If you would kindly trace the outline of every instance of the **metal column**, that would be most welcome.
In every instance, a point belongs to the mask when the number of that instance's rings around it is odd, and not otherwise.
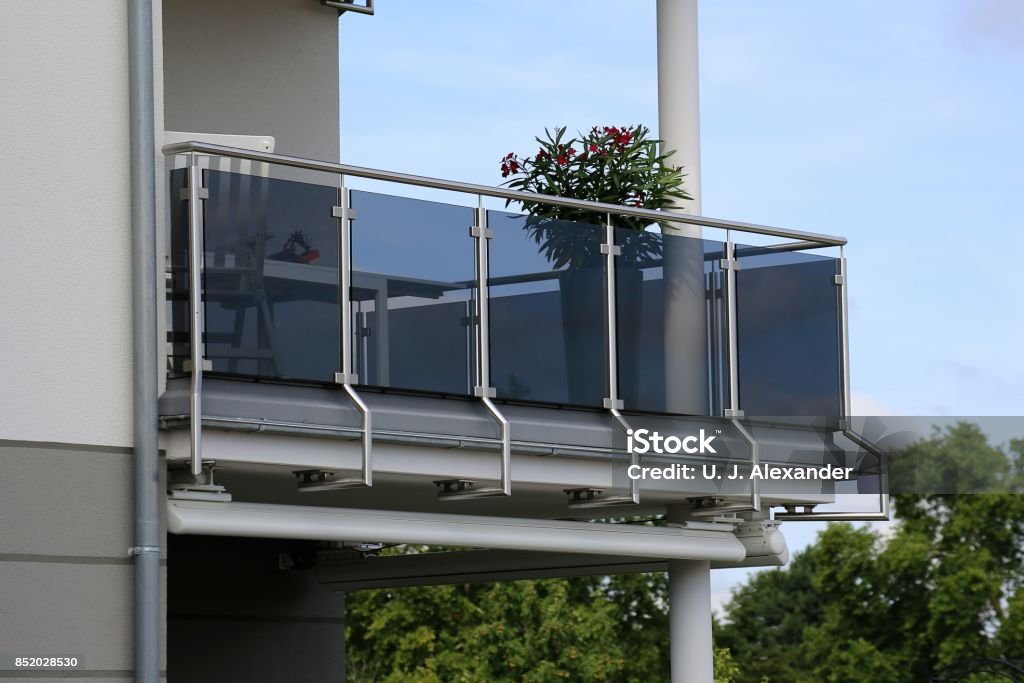
[[[671,683],[713,683],[713,652],[710,572],[710,562],[706,560],[669,560],[669,610]],[[670,506],[667,517],[670,523],[686,522],[689,510],[681,506]]]

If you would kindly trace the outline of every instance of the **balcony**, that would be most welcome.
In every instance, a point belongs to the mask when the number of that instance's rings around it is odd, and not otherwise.
[[[389,503],[427,508],[440,498],[506,498],[513,492],[532,507],[525,514],[563,514],[567,500],[578,508],[708,497],[715,510],[760,508],[762,495],[770,504],[807,505],[830,501],[835,489],[826,482],[753,484],[704,482],[639,484],[625,476],[626,465],[640,461],[625,449],[627,430],[645,428],[667,434],[708,432],[719,437],[714,461],[749,468],[761,462],[807,467],[849,460],[861,444],[843,439],[847,414],[845,271],[841,238],[671,213],[536,195],[196,143],[168,146],[170,248],[168,258],[168,383],[160,408],[170,457],[202,476],[204,461],[215,461],[236,492],[255,498],[339,489],[369,507],[383,504],[366,493],[377,482],[404,492]],[[577,222],[543,219],[509,211],[500,203],[527,199],[584,210],[592,219]],[[443,191],[457,198],[449,203],[399,196],[410,188]],[[353,178],[387,185],[388,193],[351,188]],[[707,463],[707,455],[680,453],[667,461]],[[702,229],[702,238],[679,235],[678,227]],[[743,245],[743,234],[768,244]]]

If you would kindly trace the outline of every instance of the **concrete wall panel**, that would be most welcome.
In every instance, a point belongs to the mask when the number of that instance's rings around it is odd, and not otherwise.
[[[4,93],[0,116],[0,133],[4,151],[0,158],[0,187],[5,201],[0,226],[0,345],[8,361],[0,365],[0,438],[125,445],[131,442],[131,399],[127,45],[126,4],[119,0],[65,3],[5,3],[0,28],[0,92]]]

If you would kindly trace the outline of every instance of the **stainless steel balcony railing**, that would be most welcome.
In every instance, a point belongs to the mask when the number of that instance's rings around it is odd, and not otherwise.
[[[202,467],[202,382],[205,373],[340,385],[362,415],[363,468],[358,477],[337,482],[335,487],[372,485],[372,416],[358,389],[371,387],[477,397],[492,416],[501,434],[501,485],[473,492],[477,495],[510,494],[511,439],[500,401],[521,401],[606,410],[628,431],[626,411],[702,414],[729,419],[750,446],[756,464],[757,445],[739,419],[753,415],[818,416],[845,430],[849,406],[844,238],[690,215],[535,194],[192,142],[165,146],[164,153],[185,166],[171,171],[171,242],[173,372],[191,375],[191,449],[193,473]],[[682,405],[671,395],[676,349],[666,323],[680,297],[701,296],[704,349],[688,350],[693,363],[706,365],[707,406]],[[469,207],[349,189],[346,176],[456,192],[473,198]],[[592,212],[593,222],[556,221],[484,208],[484,197],[547,204]],[[701,240],[658,229],[678,223],[724,230],[724,240]],[[698,269],[704,291],[680,292],[673,270]],[[735,244],[735,231],[789,240],[757,247]],[[329,183],[283,179],[282,168],[330,175]],[[635,480],[628,495],[601,504],[638,502]],[[650,222],[647,231],[622,227],[625,218]],[[805,252],[838,246],[838,259]],[[748,509],[761,507],[755,480]]]

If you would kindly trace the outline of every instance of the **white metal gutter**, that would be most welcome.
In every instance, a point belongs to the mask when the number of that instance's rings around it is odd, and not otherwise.
[[[655,558],[738,562],[746,558],[748,551],[729,526],[697,523],[694,528],[678,527],[648,527],[635,525],[443,514],[246,503],[168,500],[167,528],[171,533],[332,541],[365,541],[387,543],[401,543]]]

